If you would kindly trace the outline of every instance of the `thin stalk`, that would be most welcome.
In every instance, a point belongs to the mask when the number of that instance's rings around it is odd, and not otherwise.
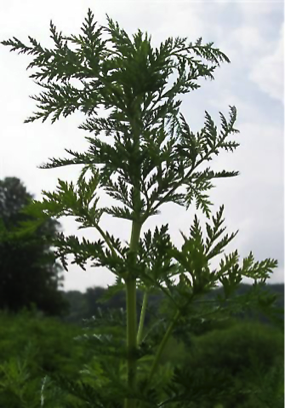
[[[137,346],[136,339],[136,286],[136,279],[132,279],[127,281],[126,286],[126,296],[127,318],[127,359],[128,381],[128,385],[131,390],[133,390],[135,386],[136,382],[136,350]],[[133,402],[127,402],[129,403],[127,407],[133,407]]]
[[[164,348],[171,334],[174,327],[181,314],[182,309],[178,309],[175,314],[170,324],[169,325],[167,330],[160,344],[158,349],[153,363],[148,381],[150,382],[156,370],[159,363],[160,358]],[[193,300],[194,295],[192,295],[184,307],[187,307]]]
[[[136,276],[133,271],[128,271],[125,281],[126,285],[126,303],[127,325],[127,380],[129,391],[136,391],[137,353],[137,328],[136,283]],[[130,245],[130,253],[135,256],[134,260],[135,265],[142,224],[141,220],[140,179],[141,170],[136,161],[140,148],[140,135],[137,122],[133,116],[133,112],[130,112],[130,123],[133,135],[133,152],[129,160],[130,167],[133,167],[132,177],[131,177],[134,190],[133,195],[133,217]],[[126,408],[136,408],[136,400],[131,398],[126,398],[124,403]],[[131,107],[130,111],[135,107]]]
[[[171,334],[174,326],[180,315],[180,310],[178,310],[175,315],[173,319],[169,325],[165,334],[160,344],[155,357],[150,373],[148,381],[150,382],[158,366],[162,353]]]
[[[158,326],[160,323],[164,321],[164,319],[159,319],[161,320],[156,321],[149,329],[145,335],[143,339],[144,342],[145,338],[146,340],[148,336],[154,328]]]
[[[109,247],[113,255],[113,256],[117,257],[117,253],[116,253],[115,249],[109,239],[107,235],[101,228],[97,223],[95,226],[95,227],[99,232],[104,239],[106,243]]]
[[[163,287],[160,283],[155,281],[151,276],[145,273],[145,275],[149,280],[153,282],[153,284],[157,285],[166,296],[172,301],[176,308],[178,308],[178,306],[174,299],[173,299],[171,295],[167,290],[167,289]]]
[[[137,337],[137,345],[139,345],[141,343],[143,332],[144,323],[145,319],[147,305],[148,299],[148,293],[149,292],[145,291],[143,299],[143,302],[140,317],[138,332]]]

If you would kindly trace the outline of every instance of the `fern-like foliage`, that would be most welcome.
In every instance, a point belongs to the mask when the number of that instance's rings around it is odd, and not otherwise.
[[[126,317],[96,317],[97,326],[80,341],[92,346],[97,362],[96,371],[91,363],[82,371],[80,380],[57,379],[58,384],[82,400],[87,407],[166,407],[170,405],[183,405],[191,407],[195,399],[195,380],[192,375],[172,368],[164,374],[159,365],[161,356],[171,334],[189,342],[189,332],[200,320],[219,319],[251,304],[266,310],[275,302],[268,296],[261,295],[260,289],[277,265],[277,260],[255,261],[252,253],[241,260],[237,250],[226,255],[225,249],[238,233],[225,233],[223,206],[212,217],[210,193],[216,179],[238,176],[238,172],[233,170],[216,171],[204,166],[222,152],[232,153],[240,144],[234,139],[238,132],[236,128],[237,109],[230,105],[228,115],[220,114],[220,125],[216,124],[209,112],[205,112],[204,126],[197,132],[193,132],[181,110],[180,96],[199,88],[201,79],[213,80],[216,68],[230,59],[211,43],[204,44],[201,37],[193,43],[184,38],[168,38],[156,48],[152,47],[151,36],[138,30],[132,37],[107,15],[107,26],[99,26],[92,11],[89,10],[78,35],[63,35],[51,21],[49,30],[54,46],[49,49],[30,36],[28,45],[14,37],[1,43],[13,51],[31,56],[30,77],[40,86],[40,92],[32,97],[37,109],[25,122],[50,119],[52,123],[76,112],[84,113],[85,120],[78,127],[89,134],[85,137],[89,145],[87,152],[77,152],[66,148],[67,158],[52,158],[40,167],[46,169],[78,164],[82,168],[76,183],[59,180],[55,192],[43,192],[42,201],[34,201],[23,211],[33,216],[33,222],[28,222],[18,234],[24,234],[48,217],[73,216],[82,228],[94,228],[101,237],[95,241],[59,234],[54,241],[55,253],[67,270],[69,258],[85,270],[87,263],[92,267],[105,267],[115,275],[117,283],[108,290],[110,296],[123,287],[126,291]],[[143,232],[144,223],[152,216],[159,214],[162,205],[171,202],[188,209],[194,201],[197,207],[207,218],[204,231],[198,216],[194,217],[188,236],[181,232],[184,241],[180,250],[171,242],[168,225]],[[101,218],[108,215],[132,222],[130,241],[124,244],[100,226]],[[157,293],[163,297],[157,319],[151,322],[148,328],[143,327],[150,293]],[[255,283],[247,297],[232,297],[244,277],[252,279]],[[99,194],[103,190],[116,204],[99,208]],[[145,293],[139,318],[137,314],[136,290],[139,286]],[[217,285],[222,285],[223,294],[211,301],[205,297]],[[165,379],[168,388],[163,388],[161,379]],[[191,388],[185,382],[185,376],[191,381]],[[122,334],[123,325],[127,328],[125,338]],[[6,233],[1,226],[0,235],[5,237]],[[176,79],[170,84],[170,77]],[[212,267],[215,259],[217,267]]]
[[[126,189],[135,185],[134,176],[140,177],[139,187],[141,194],[140,210],[144,221],[148,216],[157,214],[157,209],[162,203],[171,202],[188,207],[194,198],[198,207],[208,215],[210,203],[207,192],[212,187],[211,178],[236,176],[237,172],[221,172],[220,175],[194,171],[202,161],[208,160],[221,149],[234,150],[238,145],[235,141],[228,141],[228,136],[238,131],[234,128],[236,109],[231,106],[229,122],[221,113],[222,129],[219,135],[210,114],[206,113],[205,126],[196,136],[192,133],[184,117],[179,111],[181,101],[177,101],[176,97],[199,87],[199,78],[213,78],[214,70],[223,62],[229,62],[228,58],[211,43],[203,45],[201,37],[194,44],[185,38],[169,38],[156,49],[151,48],[151,38],[139,30],[132,38],[107,15],[108,26],[99,28],[90,9],[78,36],[67,36],[57,30],[54,24],[50,22],[50,33],[55,47],[47,48],[29,36],[30,45],[26,45],[15,37],[1,43],[18,52],[29,55],[34,59],[27,67],[33,71],[31,76],[43,90],[37,95],[32,97],[37,103],[38,110],[26,122],[31,122],[40,119],[44,121],[50,117],[53,123],[62,116],[66,117],[76,111],[82,111],[86,116],[86,121],[79,127],[92,133],[95,137],[87,137],[90,147],[88,153],[78,153],[67,149],[71,159],[52,159],[42,168],[50,168],[72,164],[80,164],[92,169],[97,165],[104,165],[100,170],[100,177],[107,193],[123,202],[127,207],[122,208],[114,207],[107,211],[113,216],[134,221],[132,197],[126,198]],[[102,132],[114,138],[114,146],[95,138]],[[98,117],[98,109],[102,106],[113,110],[107,118]],[[173,85],[168,87],[169,76],[176,72],[178,76]],[[118,175],[122,183],[117,187],[111,179],[112,174]],[[188,194],[177,193],[177,188],[185,183]],[[135,134],[140,134],[140,148],[135,150]],[[110,37],[103,41],[103,33],[107,33]],[[170,137],[167,124],[170,124],[172,136]],[[120,195],[123,188],[125,197]],[[74,80],[80,85],[76,86]]]

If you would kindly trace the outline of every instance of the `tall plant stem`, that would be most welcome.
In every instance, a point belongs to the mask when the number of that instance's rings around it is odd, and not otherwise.
[[[143,299],[143,302],[140,317],[138,332],[137,337],[137,344],[139,345],[142,339],[144,324],[146,312],[147,305],[148,299],[148,293],[149,292],[145,291]]]
[[[136,387],[136,380],[137,360],[136,356],[137,342],[137,327],[136,294],[136,279],[132,271],[130,271],[125,281],[126,283],[126,301],[127,323],[127,373],[128,385],[129,389],[133,391]],[[139,241],[140,234],[141,224],[133,220],[132,229],[130,247],[130,251],[136,253]],[[131,408],[135,407],[135,400],[127,398],[125,401],[125,408]]]
[[[136,383],[136,347],[137,349],[136,337],[136,279],[131,279],[126,282],[126,297],[127,319],[127,368],[128,386],[130,390],[134,390]],[[136,403],[131,399],[126,399],[125,403],[125,407],[129,408],[131,407],[135,407],[134,403]]]

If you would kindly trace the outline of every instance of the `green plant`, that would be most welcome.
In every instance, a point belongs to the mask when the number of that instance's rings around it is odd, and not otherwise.
[[[283,366],[284,359],[277,361],[276,365],[268,369],[262,368],[258,368],[258,366],[251,371],[250,374],[252,377],[248,387],[249,391],[245,406],[243,407],[265,407],[284,408],[284,364]]]
[[[192,400],[192,407],[227,407],[279,407],[284,398],[284,377],[283,372],[284,350],[284,339],[283,332],[275,327],[254,322],[238,322],[233,322],[229,328],[215,330],[198,337],[194,335],[191,347],[184,351],[184,363],[176,373],[176,387],[178,388],[182,406],[184,401]]]
[[[0,345],[0,407],[41,407],[41,393],[44,401],[43,407],[72,407],[72,403],[76,402],[73,396],[67,393],[56,385],[54,378],[60,375],[72,380],[77,379],[81,368],[92,359],[92,351],[86,350],[82,344],[74,341],[74,338],[82,333],[82,329],[73,325],[63,323],[59,319],[36,316],[33,312],[25,310],[16,314],[0,312],[0,330],[1,334]]]
[[[135,407],[141,405],[162,406],[159,389],[159,365],[162,353],[173,331],[183,332],[195,320],[211,316],[221,317],[259,298],[260,285],[264,283],[278,262],[270,259],[255,263],[252,253],[240,262],[237,250],[222,257],[216,269],[211,266],[212,259],[223,254],[224,249],[237,233],[225,234],[223,206],[212,217],[209,195],[214,179],[237,176],[237,171],[215,171],[205,165],[223,150],[234,151],[239,144],[229,138],[238,132],[235,126],[237,110],[231,105],[228,119],[220,112],[221,127],[220,131],[209,113],[205,112],[205,124],[199,132],[193,133],[181,111],[178,96],[198,89],[198,79],[213,79],[214,70],[223,62],[229,62],[228,57],[210,43],[204,45],[201,38],[194,43],[188,43],[186,38],[169,38],[156,49],[152,49],[150,36],[138,30],[132,40],[120,26],[107,16],[108,26],[99,28],[90,9],[79,35],[64,36],[51,22],[50,29],[55,48],[47,49],[32,37],[28,46],[15,38],[1,42],[12,50],[31,55],[33,60],[28,67],[34,70],[31,76],[43,90],[40,94],[32,97],[36,102],[38,110],[26,122],[51,119],[52,123],[79,110],[87,116],[80,128],[94,135],[86,137],[90,145],[88,151],[82,153],[66,150],[70,157],[66,159],[52,159],[43,168],[52,168],[75,164],[84,165],[76,184],[59,180],[56,192],[43,192],[43,201],[34,201],[29,214],[49,217],[72,216],[81,224],[80,228],[94,227],[102,238],[95,241],[59,234],[54,243],[57,255],[67,270],[67,256],[73,254],[75,263],[84,268],[87,261],[91,261],[93,267],[104,266],[116,275],[117,281],[111,291],[126,289],[126,317],[117,328],[107,325],[111,333],[96,333],[89,340],[109,382],[107,388],[100,388],[97,383],[63,381],[64,386],[83,399],[86,404],[104,407],[116,406]],[[208,219],[204,236],[198,217],[194,218],[189,237],[182,233],[184,243],[180,251],[172,244],[167,225],[143,232],[144,223],[151,217],[158,214],[161,206],[169,202],[188,208],[194,202]],[[100,219],[104,214],[131,221],[130,241],[125,244],[101,228]],[[163,293],[166,315],[155,322],[146,330],[144,320],[149,294],[154,292]],[[251,278],[255,283],[247,299],[227,301],[244,277]],[[99,207],[97,193],[103,190],[112,198],[120,202],[122,206]],[[220,283],[225,294],[210,302],[204,299],[204,295]],[[138,326],[136,296],[137,287],[145,292]],[[274,301],[262,294],[262,306]],[[99,117],[100,108],[105,108],[108,117]],[[120,333],[126,322],[126,343]],[[110,143],[97,137],[103,132]],[[172,398],[176,393],[170,387],[168,391]],[[175,78],[170,86],[169,78]]]

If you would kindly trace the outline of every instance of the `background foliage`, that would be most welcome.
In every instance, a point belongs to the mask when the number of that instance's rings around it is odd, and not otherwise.
[[[186,345],[172,337],[163,355],[160,376],[161,382],[157,379],[157,384],[166,384],[174,375],[180,392],[185,388],[192,394],[191,407],[283,407],[283,345],[284,339],[282,330],[271,325],[237,320],[232,320],[205,331],[201,329],[200,334],[189,334],[190,343]],[[60,320],[44,317],[35,312],[23,311],[17,314],[0,313],[0,407],[94,407],[84,399],[80,399],[58,386],[58,378],[64,376],[80,384],[80,380],[94,386],[94,379],[98,385],[108,384],[90,345],[75,339],[82,334],[84,325],[71,325]],[[174,366],[180,370],[173,374]],[[92,333],[95,331],[85,329],[84,332]],[[161,390],[161,400],[163,400],[163,387]],[[179,407],[185,407],[182,400]],[[165,407],[172,407],[170,401]]]
[[[15,311],[34,305],[40,310],[49,314],[56,315],[66,310],[67,305],[60,291],[62,280],[60,264],[56,262],[54,254],[51,248],[51,244],[60,226],[58,222],[49,218],[30,229],[26,224],[32,218],[21,211],[30,203],[32,196],[18,178],[8,177],[0,181],[0,308]],[[17,231],[20,226],[23,226],[21,234]]]

